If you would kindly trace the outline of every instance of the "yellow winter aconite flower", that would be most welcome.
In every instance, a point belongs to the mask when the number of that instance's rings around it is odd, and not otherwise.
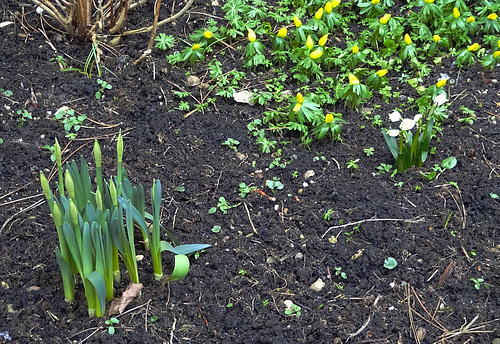
[[[297,103],[301,103],[300,104],[304,103],[304,98],[303,96],[299,91],[296,96],[296,99]]]
[[[381,1],[379,0],[373,0],[371,1],[372,5],[376,5]]]
[[[329,1],[325,4],[324,9],[325,13],[328,14],[332,12],[332,3]]]
[[[426,0],[424,1],[428,4],[434,3],[434,0]]]
[[[331,3],[333,8],[335,8],[339,6],[341,2],[340,0],[332,0]]]
[[[493,54],[494,59],[495,58],[498,58],[500,55],[500,49],[499,51],[495,51]]]
[[[380,69],[382,70],[378,70],[376,73],[378,77],[384,77],[388,72],[388,70],[386,69]]]
[[[441,38],[440,36],[436,34],[437,35],[433,35],[433,41],[437,43],[438,42],[439,42]]]
[[[252,29],[248,28],[248,36],[247,36],[249,41],[252,42],[254,42],[256,39],[256,35],[255,33]]]
[[[323,8],[319,8],[315,14],[315,18],[316,20],[320,20],[323,15],[323,11],[324,12]]]
[[[358,85],[360,83],[359,80],[354,74],[350,73],[349,76],[349,84],[352,85]]]
[[[406,45],[410,45],[412,42],[412,40],[409,34],[405,34],[404,39],[404,41]]]
[[[213,33],[211,31],[207,30],[203,32],[205,33],[203,34],[206,39],[209,39],[213,37]]]
[[[310,58],[314,59],[318,59],[319,58],[323,55],[323,51],[320,49],[316,49],[315,51],[311,52],[310,57]]]
[[[499,16],[495,13],[492,13],[486,17],[491,20],[496,20],[498,17]]]
[[[466,49],[470,52],[474,52],[478,50],[479,48],[479,44],[477,43],[475,43],[471,45]]]
[[[283,38],[284,37],[287,35],[287,29],[288,28],[284,27],[280,29],[277,34],[277,37]]]
[[[197,43],[193,45],[192,48],[193,51],[200,49],[201,45]]]
[[[325,117],[325,123],[329,124],[330,123],[333,121],[333,115],[330,113],[328,113]]]
[[[473,16],[469,16],[466,21],[468,23],[473,23],[475,21],[475,17]]]
[[[324,46],[327,42],[328,38],[328,34],[323,35],[319,40],[318,43],[319,46]]]
[[[352,52],[353,54],[357,54],[359,51],[359,47],[356,45],[355,44],[352,48]]]
[[[314,45],[314,43],[311,36],[309,34],[306,40],[306,44],[305,44],[308,49],[312,49]]]
[[[383,24],[387,24],[390,18],[391,18],[391,14],[387,13],[389,14],[386,14],[382,17],[380,19],[380,23]]]
[[[294,16],[293,19],[294,23],[297,28],[300,28],[302,25],[302,23],[300,19],[296,16]]]
[[[498,48],[500,48],[500,38],[497,43]]]
[[[436,87],[440,88],[445,86],[447,82],[448,79],[443,79],[439,80],[436,84]]]
[[[298,103],[294,106],[293,111],[294,113],[298,113],[299,112],[302,105],[301,103]]]
[[[455,7],[454,9],[453,7],[453,17],[456,19],[460,17],[460,15],[461,15],[459,10],[457,10],[459,9]]]

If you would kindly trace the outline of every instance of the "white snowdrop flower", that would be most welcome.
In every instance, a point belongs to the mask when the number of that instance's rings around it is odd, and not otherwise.
[[[396,122],[402,119],[401,113],[399,111],[395,111],[390,114],[389,113],[389,118],[391,121],[392,122]]]
[[[422,115],[420,114],[418,114],[414,116],[413,121],[418,122],[422,117]]]
[[[433,99],[434,103],[438,105],[436,106],[440,106],[447,102],[448,100],[446,96],[446,94],[442,93],[440,94]]]
[[[413,129],[415,125],[415,121],[412,119],[406,118],[402,120],[400,125],[400,129],[403,130],[407,131]]]
[[[387,135],[388,135],[392,137],[397,137],[399,135],[400,131],[396,129],[389,129],[391,130],[387,130]]]

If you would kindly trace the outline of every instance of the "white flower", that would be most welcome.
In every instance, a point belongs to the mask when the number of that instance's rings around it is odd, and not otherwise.
[[[388,135],[392,137],[397,137],[399,135],[400,131],[396,129],[389,129],[391,130],[387,130],[387,135]]]
[[[414,116],[413,121],[418,122],[422,117],[422,115],[420,114],[418,114]]]
[[[400,125],[400,129],[403,130],[407,131],[412,129],[415,125],[415,120],[407,118],[406,118],[402,120]]]
[[[391,121],[392,122],[396,122],[402,119],[401,113],[399,111],[395,111],[390,114],[389,113],[389,118]]]
[[[440,106],[447,102],[448,100],[446,96],[446,94],[442,93],[440,94],[433,99],[434,103],[438,105],[436,106]]]

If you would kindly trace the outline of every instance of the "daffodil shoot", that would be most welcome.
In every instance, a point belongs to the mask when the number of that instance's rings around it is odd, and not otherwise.
[[[114,284],[120,281],[119,257],[122,260],[128,274],[130,282],[139,284],[139,278],[135,248],[135,231],[139,230],[151,253],[155,279],[163,277],[160,252],[167,250],[175,254],[175,264],[173,272],[169,277],[170,281],[183,278],[189,270],[189,261],[185,255],[207,247],[210,245],[179,245],[175,247],[159,239],[159,203],[161,199],[161,185],[159,181],[155,181],[152,191],[153,215],[145,214],[145,205],[144,190],[141,185],[133,187],[128,179],[123,178],[121,164],[123,152],[123,139],[120,131],[117,142],[118,174],[107,181],[103,179],[101,149],[99,143],[95,139],[93,152],[96,170],[95,185],[93,187],[87,163],[82,156],[79,167],[74,161],[67,164],[64,171],[61,163],[58,175],[63,176],[59,183],[59,190],[65,190],[57,196],[51,192],[47,177],[41,171],[40,179],[43,192],[46,199],[58,234],[59,244],[54,253],[62,276],[65,300],[69,302],[75,302],[75,282],[78,277],[81,281],[87,301],[89,316],[104,316],[106,303],[114,298]],[[60,148],[55,150],[57,162],[63,160]],[[176,238],[172,237],[173,242],[179,243]]]

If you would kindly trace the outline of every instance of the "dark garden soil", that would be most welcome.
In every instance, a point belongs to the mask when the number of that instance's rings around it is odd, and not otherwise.
[[[97,75],[90,79],[76,72],[61,72],[57,64],[49,61],[57,55],[38,29],[43,28],[32,6],[8,0],[2,1],[0,22],[16,21],[0,30],[0,88],[14,92],[11,96],[0,95],[0,247],[0,343],[397,343],[416,343],[414,330],[423,343],[490,343],[500,335],[500,201],[489,194],[500,194],[500,69],[485,73],[479,66],[458,70],[449,60],[425,79],[428,87],[444,72],[452,78],[446,88],[452,102],[435,150],[421,171],[427,172],[449,155],[457,158],[457,166],[428,184],[415,169],[391,177],[387,174],[373,175],[380,163],[394,163],[379,129],[357,112],[339,107],[347,122],[342,129],[342,142],[320,141],[304,147],[294,135],[280,137],[281,161],[291,162],[283,167],[268,168],[277,155],[262,154],[245,127],[250,121],[261,116],[264,108],[219,99],[203,113],[196,112],[187,117],[178,108],[179,99],[172,93],[182,87],[201,98],[207,91],[186,85],[186,72],[208,81],[205,64],[176,68],[166,64],[165,55],[157,50],[137,67],[132,65],[147,45],[148,34],[124,38],[112,51],[103,49],[104,79],[113,86],[100,101],[95,98]],[[64,157],[84,155],[91,163],[93,137],[100,137],[106,177],[116,172],[116,139],[119,128],[125,135],[124,163],[131,180],[149,189],[154,178],[161,180],[164,192],[162,223],[186,243],[207,243],[213,246],[191,261],[191,271],[185,279],[170,283],[154,281],[149,255],[138,242],[139,274],[144,290],[120,317],[114,337],[108,334],[105,319],[89,319],[81,284],[77,286],[76,302],[66,304],[54,251],[59,241],[39,184],[39,172],[52,169],[49,150],[42,148],[58,139],[65,148]],[[220,11],[197,0],[190,14],[159,30],[182,38],[203,25],[204,13],[221,15]],[[82,67],[91,45],[67,41],[45,23],[44,27],[53,46],[75,67]],[[89,116],[73,142],[66,138],[61,123],[52,119],[56,110],[65,105]],[[478,119],[470,126],[458,121],[461,104],[475,111]],[[225,197],[230,205],[241,204],[225,213],[208,214],[208,209],[217,205],[219,197]],[[377,111],[383,118],[402,102],[386,104],[376,97],[365,106],[382,105]],[[226,71],[239,67],[238,55],[228,52],[220,58]],[[131,25],[139,26],[151,20],[146,8],[131,16]],[[252,192],[242,199],[237,186],[243,182],[267,193]],[[300,317],[285,314],[285,299],[301,307]],[[285,186],[273,194],[265,183],[277,176]],[[19,109],[27,109],[34,117],[18,128]],[[238,153],[221,144],[229,137],[239,141]],[[259,88],[259,77],[247,72],[249,89]],[[394,270],[384,269],[384,260],[392,256],[399,264]],[[327,284],[320,292],[309,288],[319,277]],[[359,158],[359,168],[352,173],[345,164]],[[402,97],[415,96],[412,90],[400,89]],[[119,297],[126,286],[126,279],[116,288]],[[368,157],[362,150],[374,146],[374,155]],[[484,280],[478,291],[471,278]],[[340,226],[361,221],[361,227]],[[218,234],[210,230],[215,226],[222,227]],[[173,257],[164,255],[166,267]],[[330,221],[323,217],[332,208]],[[456,182],[460,190],[447,183]],[[345,279],[336,271],[341,268]]]

